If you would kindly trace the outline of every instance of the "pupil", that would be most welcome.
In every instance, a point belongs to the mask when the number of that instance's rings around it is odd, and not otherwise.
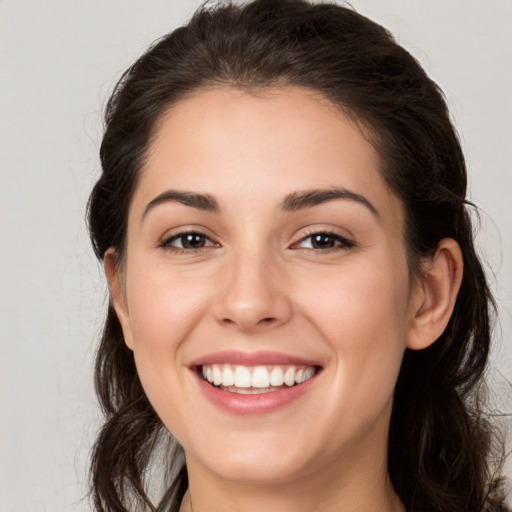
[[[184,248],[198,248],[204,246],[204,236],[199,234],[195,234],[193,233],[191,234],[187,234],[182,237],[182,244]]]
[[[318,248],[334,247],[335,242],[333,238],[331,236],[323,234],[318,234],[313,237],[313,247]]]

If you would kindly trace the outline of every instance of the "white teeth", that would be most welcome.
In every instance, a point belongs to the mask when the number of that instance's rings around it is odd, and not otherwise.
[[[270,377],[269,373],[265,367],[256,367],[253,372],[252,377],[252,387],[261,388],[265,388],[269,387],[270,383]]]
[[[284,381],[287,386],[292,386],[295,382],[295,368],[291,367],[289,367],[284,375]]]
[[[270,375],[270,384],[273,386],[282,386],[284,382],[284,375],[283,370],[279,367],[274,367],[271,372]]]
[[[249,394],[251,388],[256,392],[259,390],[266,390],[261,392],[265,392],[276,391],[285,385],[289,387],[302,383],[312,378],[315,374],[315,367],[311,366],[295,366],[291,365],[261,366],[251,367],[239,365],[222,364],[202,365],[202,374],[203,378],[212,384],[228,391],[236,392],[240,388],[248,390]]]
[[[222,372],[218,365],[214,364],[213,367],[212,371],[213,381],[214,385],[219,385],[221,384],[223,380],[222,376]]]
[[[226,365],[225,364],[223,369],[222,376],[222,384],[225,386],[230,386],[234,385],[235,380],[234,379],[234,375],[233,371],[230,366]]]
[[[310,379],[314,376],[315,372],[315,368],[313,367],[307,367],[304,371],[303,378],[303,382],[304,382]]]
[[[251,388],[251,373],[246,367],[242,366],[237,366],[234,373],[234,386],[241,388]]]

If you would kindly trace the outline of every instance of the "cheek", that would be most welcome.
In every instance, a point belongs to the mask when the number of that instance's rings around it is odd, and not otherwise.
[[[184,272],[173,272],[167,265],[138,265],[133,257],[133,271],[127,274],[126,290],[133,341],[133,351],[138,374],[147,396],[164,423],[173,431],[186,432],[186,424],[191,422],[194,412],[192,405],[182,398],[187,393],[183,388],[183,378],[185,369],[183,355],[187,340],[205,315],[211,301],[212,289],[211,283],[206,279],[200,279]]]
[[[170,357],[178,357],[181,344],[203,315],[211,301],[212,283],[207,279],[201,279],[190,273],[176,271],[164,265],[138,266],[137,271],[130,274],[132,278],[126,281],[129,313],[134,342],[134,350],[137,358],[138,353],[157,360],[165,354],[166,360]]]
[[[373,399],[372,394],[382,391],[383,398],[391,393],[398,374],[406,343],[409,309],[409,281],[406,263],[385,264],[382,259],[380,263],[368,265],[353,265],[338,273],[327,272],[323,275],[319,273],[312,284],[304,286],[297,296],[308,298],[301,302],[301,310],[322,334],[322,338],[338,362],[337,368],[339,384],[339,389],[348,389],[357,394],[364,394],[366,399]]]
[[[348,270],[337,273],[317,273],[314,280],[302,285],[302,290],[297,294],[304,310],[309,311],[312,318],[317,318],[319,323],[327,328],[335,338],[346,338],[342,335],[351,329],[362,334],[380,326],[379,331],[388,328],[403,333],[407,322],[407,317],[409,290],[407,271],[386,271],[369,266],[354,266]],[[344,340],[350,345],[352,340]]]

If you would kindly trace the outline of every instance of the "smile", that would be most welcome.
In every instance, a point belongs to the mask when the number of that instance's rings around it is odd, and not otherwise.
[[[202,356],[190,362],[188,366],[198,385],[198,389],[203,397],[218,409],[228,414],[249,417],[256,415],[268,414],[286,407],[306,396],[311,396],[312,390],[316,388],[324,366],[321,361],[301,357],[296,355],[269,351],[248,352],[233,350],[224,350]]]
[[[216,387],[224,391],[241,394],[258,394],[269,393],[289,388],[303,383],[311,379],[316,374],[316,367],[308,365],[270,365],[248,366],[223,363],[219,364],[204,364],[201,368],[201,373],[204,380]]]

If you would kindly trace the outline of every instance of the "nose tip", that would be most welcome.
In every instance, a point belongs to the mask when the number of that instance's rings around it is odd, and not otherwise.
[[[218,301],[217,318],[223,325],[235,327],[244,332],[260,331],[272,328],[288,321],[291,313],[291,306],[286,293],[286,288],[283,283],[283,273],[268,264],[264,265],[260,262],[246,260],[231,267],[231,271],[225,274],[223,290],[219,292]]]

